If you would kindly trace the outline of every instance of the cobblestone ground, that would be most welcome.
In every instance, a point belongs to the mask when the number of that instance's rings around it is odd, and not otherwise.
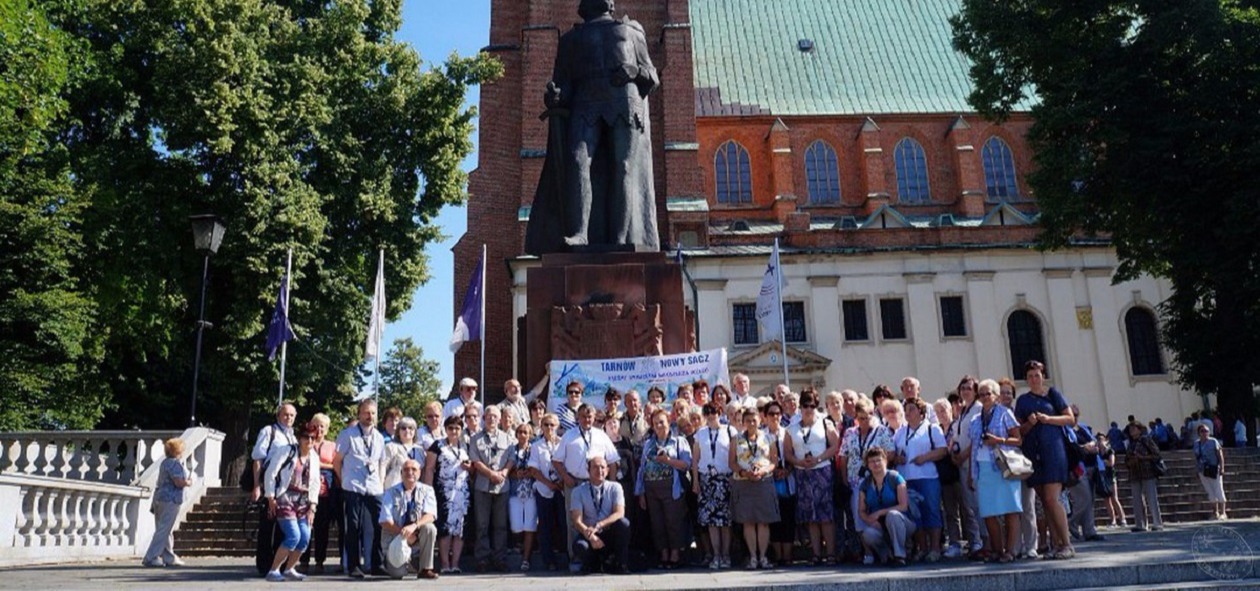
[[[139,560],[13,568],[0,575],[0,589],[89,589],[100,591],[119,589],[250,589],[275,585],[311,589],[367,585],[373,588],[417,588],[520,591],[614,589],[923,589],[932,591],[994,589],[1003,591],[1127,587],[1135,589],[1212,588],[1260,588],[1260,520],[1239,521],[1170,525],[1165,531],[1148,533],[1106,532],[1106,541],[1078,545],[1078,558],[1066,561],[1025,561],[1004,565],[946,561],[892,570],[878,566],[802,567],[766,571],[726,570],[690,570],[639,573],[619,576],[574,576],[548,573],[444,576],[436,581],[396,580],[373,578],[360,582],[338,575],[313,576],[301,583],[267,583],[253,575],[252,560],[239,558],[188,559],[188,565],[180,568],[143,568]]]

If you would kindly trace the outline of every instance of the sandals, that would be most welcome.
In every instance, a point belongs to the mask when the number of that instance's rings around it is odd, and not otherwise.
[[[1012,562],[1015,558],[1009,553],[1004,553],[998,558],[997,562],[1002,564],[1006,564]]]
[[[1054,560],[1065,560],[1074,558],[1076,554],[1074,548],[1069,546],[1056,550],[1050,557]]]

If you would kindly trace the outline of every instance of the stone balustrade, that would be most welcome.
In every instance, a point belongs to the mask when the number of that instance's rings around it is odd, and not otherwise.
[[[0,433],[0,474],[40,476],[94,482],[129,485],[150,466],[165,458],[162,443],[167,438],[179,436],[181,431],[25,431]]]
[[[178,435],[186,445],[181,458],[192,477],[180,518],[203,497],[206,488],[220,486],[219,469],[224,433],[201,427],[183,431],[51,432],[0,433],[0,566],[120,558],[142,557],[153,534],[152,496],[165,454],[163,443]]]

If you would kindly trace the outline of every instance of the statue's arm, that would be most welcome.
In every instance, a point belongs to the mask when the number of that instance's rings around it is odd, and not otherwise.
[[[632,21],[632,26],[637,74],[633,80],[638,87],[642,96],[646,96],[659,85],[659,77],[650,57],[644,31],[639,23]]]

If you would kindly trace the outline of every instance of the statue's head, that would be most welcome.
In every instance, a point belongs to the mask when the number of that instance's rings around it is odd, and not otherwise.
[[[611,14],[614,9],[614,0],[581,0],[578,10],[578,14],[585,20],[588,20]]]

